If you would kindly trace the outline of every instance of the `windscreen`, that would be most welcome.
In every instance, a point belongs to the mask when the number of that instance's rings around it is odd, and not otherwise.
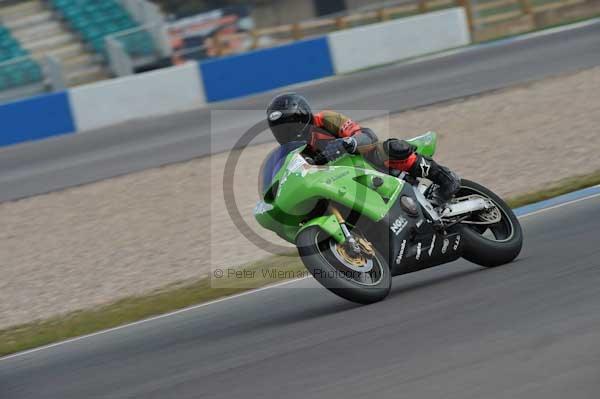
[[[267,158],[266,162],[264,164],[262,172],[262,184],[260,188],[262,194],[264,194],[271,185],[275,176],[281,168],[286,158],[289,153],[306,144],[304,141],[296,141],[283,144],[271,152]]]

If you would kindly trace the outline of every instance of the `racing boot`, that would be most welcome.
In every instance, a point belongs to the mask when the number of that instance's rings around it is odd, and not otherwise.
[[[430,158],[417,154],[417,159],[409,172],[412,176],[426,178],[430,180],[436,185],[433,189],[431,203],[437,207],[442,207],[459,191],[461,182],[459,176],[446,167],[439,164]]]
[[[429,179],[435,184],[431,201],[434,206],[441,207],[450,200],[453,196],[460,188],[460,179],[456,174],[445,167],[440,165],[432,159],[416,153],[416,147],[404,140],[400,140],[393,138],[382,142],[384,165],[390,169],[390,174],[398,176],[393,172],[402,171],[406,171],[410,175],[414,177],[420,177]]]

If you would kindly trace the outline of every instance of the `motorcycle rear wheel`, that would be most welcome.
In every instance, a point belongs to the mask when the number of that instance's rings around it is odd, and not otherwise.
[[[477,225],[461,224],[461,234],[463,238],[463,257],[472,262],[485,267],[494,267],[509,263],[517,257],[522,249],[523,239],[523,233],[520,223],[513,211],[503,200],[490,190],[483,186],[470,180],[462,179],[461,188],[456,197],[472,194],[478,194],[491,200],[500,212],[501,220],[493,225]]]
[[[383,300],[390,292],[392,279],[390,269],[384,257],[375,249],[375,255],[371,258],[372,264],[371,272],[361,273],[346,266],[333,252],[332,237],[330,237],[318,227],[314,226],[306,229],[299,234],[296,240],[298,251],[305,266],[317,281],[327,289],[337,295],[352,302],[363,304],[369,304]]]

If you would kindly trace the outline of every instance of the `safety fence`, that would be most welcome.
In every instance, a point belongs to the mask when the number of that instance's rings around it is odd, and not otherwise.
[[[225,55],[285,44],[294,41],[325,35],[342,30],[355,28],[380,22],[384,22],[453,7],[462,6],[462,0],[409,0],[395,5],[377,9],[369,9],[344,15],[340,15],[309,20],[298,23],[258,29],[247,32],[217,35],[207,40],[208,53],[215,56]]]
[[[407,0],[395,5],[337,16],[320,18],[297,23],[278,26],[231,34],[216,35],[206,41],[207,54],[211,56],[225,55],[274,46],[365,25],[392,20],[457,6],[465,8],[470,33],[474,41],[488,40],[516,33],[520,33],[553,24],[597,14],[596,0]],[[554,15],[548,20],[546,13],[553,11],[557,13],[568,10],[574,6],[581,6],[570,19],[568,15]]]

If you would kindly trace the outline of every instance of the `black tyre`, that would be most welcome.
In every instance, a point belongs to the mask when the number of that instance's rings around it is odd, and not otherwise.
[[[503,200],[490,190],[475,182],[463,179],[461,185],[461,189],[455,197],[476,194],[486,197],[492,201],[496,206],[501,218],[497,223],[487,225],[469,224],[467,219],[465,224],[461,224],[461,232],[463,239],[463,257],[472,262],[485,267],[496,267],[513,261],[520,253],[523,241],[523,235],[520,223],[513,211]],[[477,219],[477,215],[473,215],[473,219]]]
[[[315,226],[307,228],[298,235],[296,242],[299,253],[305,266],[317,281],[326,288],[335,294],[350,301],[362,304],[369,304],[383,300],[389,294],[392,279],[389,267],[383,256],[374,249],[375,255],[370,258],[364,268],[368,272],[360,272],[361,267],[353,267],[345,264],[336,251],[338,245],[335,241],[319,228]]]

